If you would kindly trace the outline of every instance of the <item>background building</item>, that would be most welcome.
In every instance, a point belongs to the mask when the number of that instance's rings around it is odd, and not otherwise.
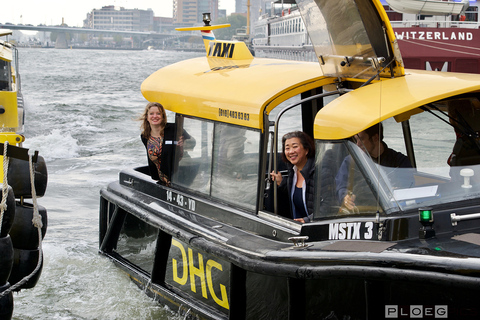
[[[247,1],[249,0],[236,0],[235,5],[235,12],[238,13],[247,13]]]
[[[153,31],[154,26],[153,21],[153,10],[151,9],[146,10],[132,9],[126,9],[122,7],[117,7],[113,6],[105,6],[100,9],[94,9],[89,13],[87,14],[86,27],[95,29],[114,30],[143,31]]]
[[[258,20],[261,15],[262,14],[260,10],[264,2],[271,2],[274,0],[250,0],[250,15],[249,19],[250,25],[250,32],[253,28],[252,27],[254,23]],[[243,13],[247,14],[247,8],[248,0],[236,0],[235,6],[236,12],[237,13]]]
[[[174,30],[173,22],[173,18],[169,17],[154,17],[153,20],[153,31],[158,33],[173,32]]]
[[[174,24],[178,26],[191,26],[203,23],[202,18],[202,14],[206,12],[211,12],[211,20],[214,21],[219,17],[218,6],[218,0],[173,0],[173,16]]]

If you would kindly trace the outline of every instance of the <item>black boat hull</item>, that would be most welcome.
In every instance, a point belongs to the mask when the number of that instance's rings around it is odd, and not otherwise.
[[[201,318],[224,319],[313,319],[349,317],[353,319],[382,318],[388,315],[431,315],[438,318],[461,319],[472,318],[480,314],[476,302],[480,289],[480,270],[476,261],[462,257],[438,257],[427,254],[413,254],[399,250],[395,252],[384,250],[385,242],[377,241],[364,242],[365,251],[328,251],[327,246],[333,243],[349,244],[349,241],[322,241],[311,243],[309,247],[294,249],[291,243],[284,241],[288,234],[297,235],[294,230],[280,229],[275,240],[258,234],[274,226],[263,221],[263,227],[258,227],[257,233],[248,232],[250,226],[258,222],[256,215],[245,220],[243,229],[220,222],[213,217],[226,208],[212,207],[210,212],[195,213],[163,199],[161,194],[172,191],[149,180],[148,176],[131,170],[122,173],[120,180],[101,191],[100,216],[100,252],[110,258],[131,277],[133,281],[149,295],[183,314]],[[201,200],[195,198],[197,210],[201,205]],[[385,247],[396,245],[392,242]]]

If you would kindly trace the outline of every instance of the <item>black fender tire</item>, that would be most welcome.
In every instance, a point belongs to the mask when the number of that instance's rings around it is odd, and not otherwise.
[[[13,296],[12,292],[11,292],[0,298],[0,319],[4,320],[5,319],[11,319],[13,314],[14,305]],[[4,292],[6,290],[10,287],[9,283],[4,284],[6,285],[0,286],[0,293]]]
[[[16,198],[31,198],[32,196],[30,177],[29,162],[25,160],[21,160],[13,158],[10,158],[8,173],[9,183],[12,187]],[[48,177],[47,169],[44,157],[38,156],[37,162],[34,165],[34,171],[35,189],[37,197],[42,197],[45,193],[47,187]]]
[[[7,207],[4,213],[2,224],[1,228],[0,237],[5,237],[9,232],[14,222],[15,214],[15,196],[12,188],[9,185],[8,190],[8,192],[6,201]],[[3,192],[0,192],[0,203],[3,196]],[[0,186],[2,185],[1,183]]]
[[[14,248],[14,253],[13,266],[12,271],[9,278],[9,282],[13,285],[19,282],[25,277],[29,275],[33,272],[37,265],[38,260],[40,255],[40,249],[32,250],[22,250]],[[33,288],[39,280],[43,267],[43,260],[41,266],[37,273],[29,280],[24,284],[15,290],[16,291],[23,289]]]
[[[14,251],[12,243],[10,236],[7,235],[7,237],[0,238],[0,287],[6,284],[10,276],[13,265],[13,261]]]
[[[23,206],[17,203],[14,223],[11,228],[10,234],[14,248],[25,250],[33,250],[39,248],[38,232],[37,228],[32,224],[33,212],[33,205],[28,203],[23,203]],[[42,218],[42,240],[47,232],[47,212],[44,206],[38,206],[38,211]]]

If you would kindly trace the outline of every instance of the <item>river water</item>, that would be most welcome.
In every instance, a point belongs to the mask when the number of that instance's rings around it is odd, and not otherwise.
[[[48,230],[43,243],[44,261],[43,272],[35,288],[14,293],[14,319],[172,319],[176,319],[175,310],[168,310],[149,298],[129,280],[128,276],[117,268],[106,258],[98,254],[98,231],[99,191],[110,182],[116,180],[121,169],[146,164],[146,154],[139,137],[140,132],[138,118],[147,103],[140,91],[141,82],[157,69],[175,62],[205,54],[165,51],[118,51],[35,49],[20,48],[20,70],[26,111],[24,147],[36,150],[46,159],[49,180],[46,195],[37,201],[48,210]]]

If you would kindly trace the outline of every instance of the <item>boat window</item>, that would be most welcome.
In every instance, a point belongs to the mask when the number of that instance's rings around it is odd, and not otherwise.
[[[118,239],[116,252],[123,257],[135,265],[150,273],[152,272],[157,239],[158,229],[130,214],[127,214],[120,233],[119,239]]]
[[[454,99],[438,104],[427,106],[411,111],[410,115],[397,117],[406,122],[402,124],[391,118],[383,121],[385,147],[395,150],[392,154],[405,159],[407,149],[411,150],[408,155],[408,165],[404,164],[400,167],[391,167],[385,164],[386,156],[382,160],[374,159],[352,141],[329,142],[323,141],[316,141],[316,190],[317,198],[315,210],[315,218],[319,218],[342,214],[373,214],[378,210],[387,214],[417,210],[421,207],[428,207],[460,201],[468,201],[480,193],[480,99],[471,97]],[[342,200],[345,194],[355,195],[355,208],[347,211]],[[404,130],[411,133],[411,140],[404,137]],[[405,147],[411,141],[411,148]]]
[[[183,155],[177,154],[177,158],[175,164],[174,172],[172,176],[172,184],[190,189],[208,195],[210,194],[210,182],[212,163],[211,155],[212,151],[213,123],[209,122],[177,115],[177,127],[186,131],[191,138],[184,141]]]
[[[372,181],[367,175],[376,170],[374,162],[352,141],[344,141],[340,143],[334,143],[317,141],[316,146],[316,155],[315,190],[316,194],[315,211],[314,219],[333,216],[354,214],[367,215],[375,214],[380,208],[376,195],[373,193],[371,185]],[[355,206],[346,206],[344,203],[344,198],[347,194],[355,197]]]
[[[11,71],[10,62],[0,59],[0,91],[11,91],[11,75]]]
[[[395,196],[404,210],[424,206],[430,206],[450,202],[467,200],[480,192],[480,148],[478,135],[480,131],[480,102],[476,97],[465,99],[451,100],[442,105],[432,108],[426,108],[427,111],[411,117],[410,123],[415,151],[417,170],[415,177],[415,187],[408,189],[395,190]]]
[[[232,126],[227,124],[215,123],[215,130],[213,156],[212,189],[212,196],[231,203],[250,209],[254,210],[256,205],[259,161],[259,149],[260,133],[243,127]]]
[[[177,125],[187,132],[190,138],[185,140],[183,155],[177,155],[176,165],[172,179],[173,184],[216,198],[223,202],[231,203],[247,209],[254,210],[256,206],[258,178],[260,131],[219,123],[210,122],[177,115]]]

